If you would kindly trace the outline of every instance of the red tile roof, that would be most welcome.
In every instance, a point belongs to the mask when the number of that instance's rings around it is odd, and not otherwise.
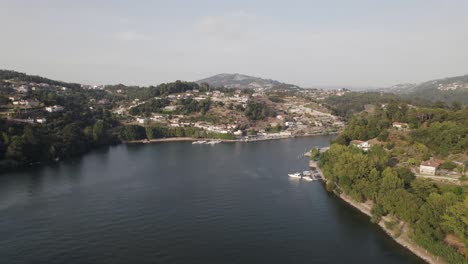
[[[426,166],[434,167],[436,168],[440,166],[443,162],[442,160],[432,159],[429,160],[425,161],[424,160],[421,164],[421,165]]]

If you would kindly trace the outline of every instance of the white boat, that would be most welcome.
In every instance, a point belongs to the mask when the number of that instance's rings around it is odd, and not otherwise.
[[[214,141],[209,141],[205,143],[208,144],[213,145],[216,144],[221,143],[221,141],[220,140],[216,140]]]
[[[311,174],[311,172],[309,171],[303,171],[302,175],[303,174],[305,176],[310,176]]]
[[[193,142],[191,143],[193,144],[203,144],[207,141],[199,141],[201,140]]]
[[[299,178],[300,180],[301,176],[300,173],[291,173],[287,175],[290,177],[295,178]]]
[[[312,178],[308,176],[304,176],[302,179],[306,181],[312,181],[315,179],[312,179]]]

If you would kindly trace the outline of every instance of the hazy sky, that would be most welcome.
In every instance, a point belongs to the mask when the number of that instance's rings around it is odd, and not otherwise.
[[[62,80],[90,83],[156,84],[176,80],[195,80],[219,73],[240,73],[274,79],[307,87],[319,85],[383,86],[406,82],[416,82],[468,73],[468,0],[462,0],[325,0],[321,1],[303,0],[274,1],[270,0],[241,0],[231,1],[213,0],[119,1],[93,0],[0,0],[0,68],[15,70]]]

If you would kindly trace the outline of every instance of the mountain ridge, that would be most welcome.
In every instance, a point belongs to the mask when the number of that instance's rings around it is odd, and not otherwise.
[[[292,88],[299,88],[299,86],[291,84],[284,83],[276,80],[270,79],[266,79],[258,77],[243,74],[235,73],[221,73],[196,81],[196,83],[207,83],[211,86],[218,87],[222,86],[228,88],[250,88],[252,89],[257,88],[261,88],[268,89],[277,87]]]
[[[468,74],[458,76],[435,79],[419,83],[405,83],[397,84],[387,88],[376,89],[379,91],[395,93],[404,97],[417,97],[429,100],[430,101],[441,101],[447,103],[457,102],[468,105]]]

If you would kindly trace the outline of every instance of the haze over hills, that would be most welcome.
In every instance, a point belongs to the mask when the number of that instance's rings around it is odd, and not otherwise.
[[[403,95],[404,96],[418,97],[432,101],[442,101],[447,103],[451,103],[456,101],[464,104],[468,104],[468,74],[466,75],[446,78],[427,81],[422,83],[416,84],[406,83],[408,84],[398,84],[386,89],[379,89],[380,91],[391,92]]]
[[[267,89],[276,87],[293,88],[299,88],[298,86],[284,83],[274,80],[240,74],[237,73],[233,74],[224,73],[220,74],[196,81],[198,84],[204,83],[208,83],[210,86],[219,87],[223,86],[227,88],[263,88]]]

